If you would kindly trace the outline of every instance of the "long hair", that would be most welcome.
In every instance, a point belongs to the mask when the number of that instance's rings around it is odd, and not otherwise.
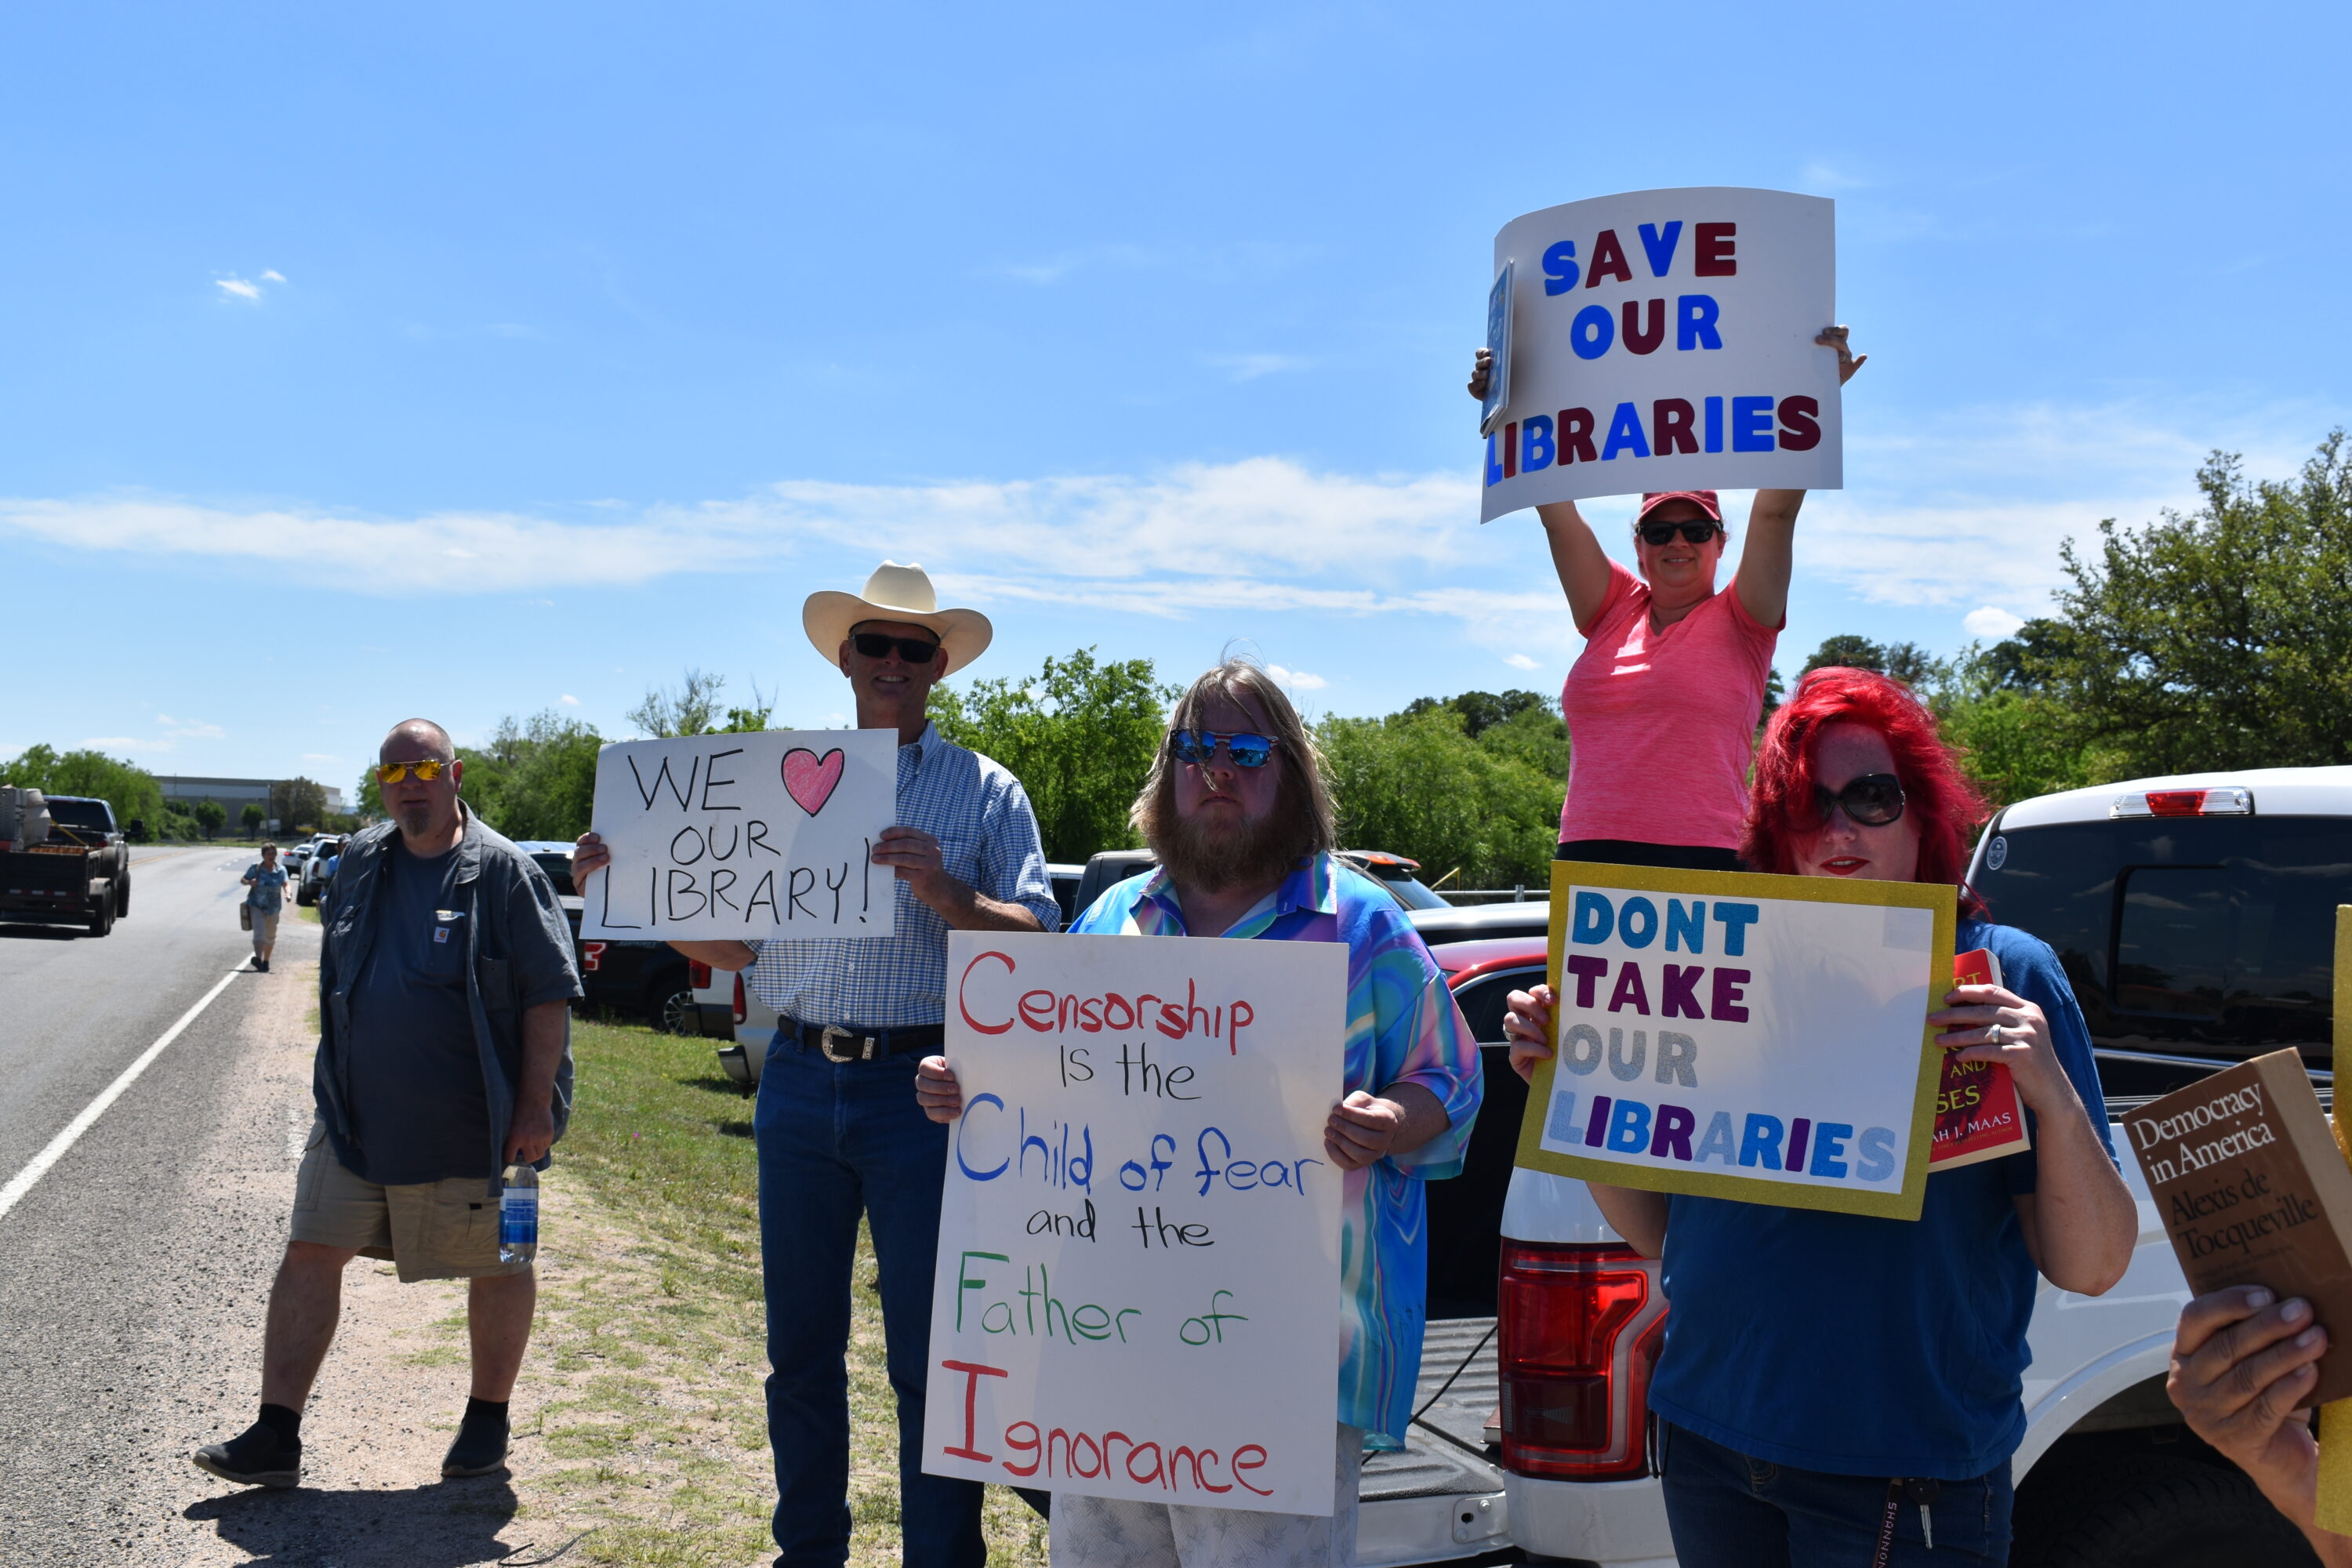
[[[1337,848],[1336,816],[1325,779],[1322,754],[1286,693],[1264,667],[1248,658],[1229,657],[1199,677],[1175,703],[1166,731],[1198,728],[1198,712],[1216,697],[1251,698],[1266,720],[1282,783],[1274,820],[1293,861]],[[1130,813],[1130,823],[1150,846],[1163,843],[1176,822],[1174,790],[1176,764],[1164,738]]]
[[[1880,673],[1832,666],[1804,676],[1794,696],[1772,714],[1758,751],[1742,856],[1755,871],[1794,873],[1796,841],[1822,827],[1811,751],[1819,729],[1832,722],[1852,722],[1878,731],[1893,752],[1908,814],[1919,827],[1919,855],[1916,881],[1958,885],[1963,917],[1982,918],[1983,900],[1964,883],[1971,832],[1990,815],[1986,802],[1964,773],[1958,751],[1941,738],[1931,713],[1905,685]]]

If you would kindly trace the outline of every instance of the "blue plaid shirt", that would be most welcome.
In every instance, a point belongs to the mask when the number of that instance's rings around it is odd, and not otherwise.
[[[948,928],[943,919],[895,879],[894,933],[889,938],[751,942],[758,957],[746,974],[747,989],[781,1014],[805,1023],[874,1029],[943,1023]],[[941,845],[945,870],[985,896],[1029,909],[1047,932],[1056,929],[1059,920],[1035,816],[1019,781],[1001,764],[945,740],[928,723],[919,738],[898,748],[897,823],[930,833]]]

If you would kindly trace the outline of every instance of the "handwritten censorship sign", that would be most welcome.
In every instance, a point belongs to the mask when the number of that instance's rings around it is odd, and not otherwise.
[[[1347,950],[1340,943],[957,932],[950,935],[946,1052],[964,1091],[945,1182],[933,1319],[923,1467],[932,1473],[1102,1497],[1309,1514],[1330,1513],[1339,1306],[1339,1170],[1325,1155],[1321,1131],[1342,1086]]]
[[[1841,488],[1842,416],[1835,352],[1811,341],[1835,320],[1834,204],[1822,198],[1746,188],[1687,188],[1628,194],[1558,205],[1515,219],[1496,235],[1495,268],[1512,270],[1507,407],[1486,440],[1481,521],[1541,502],[1675,489]]]
[[[895,873],[870,862],[873,843],[896,819],[896,734],[888,730],[856,730],[719,734],[611,744],[599,752],[592,821],[612,853],[611,865],[583,885],[583,938],[787,940],[888,936],[894,928]]]
[[[1555,863],[1551,907],[1550,981],[1556,994],[1554,1058],[1532,1079],[1517,1163],[1622,1186],[1916,1220],[1924,1194],[1943,1053],[1924,1020],[1950,986],[1957,895],[1950,886]]]

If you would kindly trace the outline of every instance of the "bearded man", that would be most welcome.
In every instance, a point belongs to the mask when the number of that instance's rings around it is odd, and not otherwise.
[[[1314,742],[1280,687],[1255,662],[1230,658],[1202,676],[1182,697],[1131,817],[1160,865],[1105,892],[1070,928],[1072,932],[1345,942],[1350,957],[1344,1039],[1343,1094],[1325,1126],[1326,1153],[1344,1172],[1334,1515],[1304,1516],[1055,1494],[1051,1510],[1051,1560],[1055,1568],[1223,1568],[1281,1563],[1352,1568],[1361,1453],[1402,1447],[1418,1373],[1427,1274],[1424,1181],[1459,1173],[1482,1093],[1478,1051],[1433,959],[1396,903],[1371,880],[1335,858],[1335,817]],[[920,1062],[916,1087],[926,1115],[949,1122],[961,1111],[960,1087],[942,1056]]]

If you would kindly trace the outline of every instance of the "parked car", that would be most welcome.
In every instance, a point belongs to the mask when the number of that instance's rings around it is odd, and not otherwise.
[[[337,860],[347,836],[322,835],[311,841],[296,886],[296,901],[298,905],[313,906],[319,903],[331,879],[330,861]]]
[[[584,901],[575,891],[571,874],[572,844],[560,841],[520,841],[517,843],[550,878],[571,927],[585,1003],[641,1019],[667,1033],[698,1034],[693,979],[687,958],[665,942],[603,939],[581,940],[580,931]]]
[[[1060,923],[1066,929],[1084,906],[1076,904],[1076,896],[1084,877],[1085,866],[1076,864],[1049,863],[1047,868],[1054,893],[1060,909]]]
[[[2136,780],[2037,797],[2005,807],[1980,837],[1969,876],[1998,921],[2037,934],[2056,951],[2084,1011],[2111,1118],[2215,1068],[2284,1047],[2299,1050],[2324,1098],[2332,1097],[2334,907],[2352,900],[2352,767],[2251,770]],[[2311,1563],[2307,1549],[2235,1468],[2189,1433],[2162,1391],[2178,1312],[2189,1293],[2135,1161],[2126,1155],[2123,1173],[2139,1206],[2140,1237],[2124,1281],[2095,1300],[2041,1285],[2028,1334],[2032,1360],[2024,1375],[2025,1436],[2011,1463],[2018,1489],[2012,1563],[2102,1568],[2282,1568]],[[1675,1561],[1653,1467],[1645,1392],[1667,1315],[1656,1262],[1637,1258],[1607,1226],[1581,1182],[1513,1169],[1500,1221],[1498,1451],[1510,1541],[1527,1553],[1622,1568],[1671,1568]],[[1432,1290],[1438,1288],[1437,1253],[1457,1244],[1432,1215]],[[1823,1375],[1836,1374],[1835,1347],[1822,1347]],[[1789,1278],[1801,1281],[1805,1260],[1790,1258]]]
[[[1445,900],[1419,881],[1420,862],[1381,850],[1339,850],[1338,858],[1376,880],[1406,910],[1450,908]]]

